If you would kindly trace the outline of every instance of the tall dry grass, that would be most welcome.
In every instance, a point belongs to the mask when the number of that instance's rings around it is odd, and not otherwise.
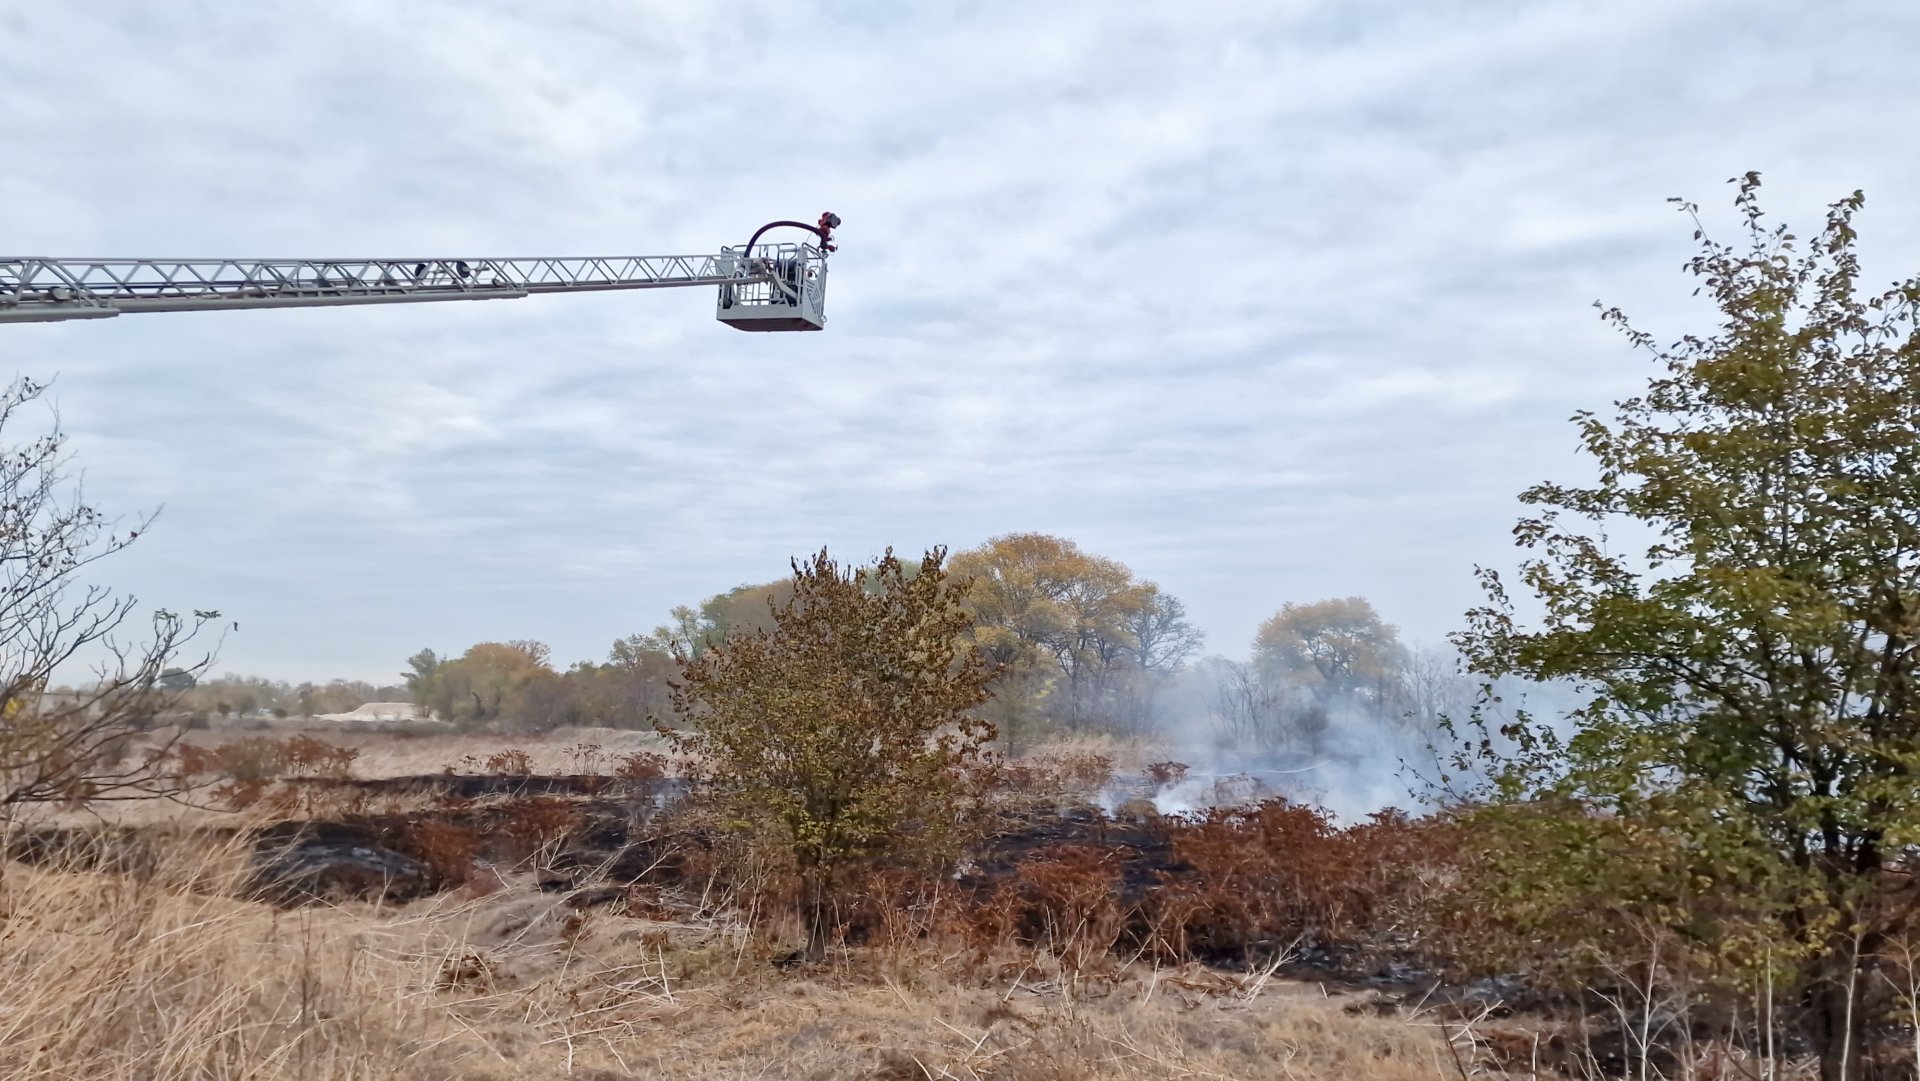
[[[648,919],[572,909],[524,881],[494,881],[399,910],[363,905],[279,911],[235,898],[246,852],[185,835],[161,847],[153,860],[125,875],[7,864],[0,880],[0,1077],[344,1081],[352,1079],[688,1078],[939,1078],[1050,1081],[1208,1078],[1403,1081],[1453,1075],[1450,1053],[1438,1029],[1340,1011],[1342,1000],[1267,978],[1235,980],[1195,972],[1147,971],[1069,996],[1048,972],[1012,965],[1006,978],[964,985],[941,974],[941,958],[892,955],[885,965],[847,958],[833,970],[798,976],[768,964],[769,945],[707,906],[700,914]]]

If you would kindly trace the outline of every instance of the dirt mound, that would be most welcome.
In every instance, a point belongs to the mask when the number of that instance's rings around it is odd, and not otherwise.
[[[349,712],[314,715],[316,720],[343,722],[368,722],[425,721],[434,719],[429,714],[412,703],[374,702],[364,704]]]

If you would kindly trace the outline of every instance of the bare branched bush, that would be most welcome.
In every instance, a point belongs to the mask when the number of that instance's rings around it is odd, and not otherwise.
[[[132,750],[132,738],[162,730],[178,736],[178,726],[166,726],[177,694],[190,685],[212,658],[182,662],[181,656],[217,612],[197,611],[187,617],[163,610],[150,615],[150,635],[140,642],[127,636],[136,621],[137,601],[86,580],[93,564],[132,545],[152,521],[151,515],[124,528],[85,501],[70,476],[66,440],[55,415],[44,435],[0,446],[0,807],[13,808],[43,802],[142,797],[173,789],[178,781],[165,767],[167,734],[142,753]],[[44,398],[45,386],[20,377],[0,391],[0,433],[13,433],[28,421],[26,411]],[[78,681],[72,689],[51,691],[61,678]]]

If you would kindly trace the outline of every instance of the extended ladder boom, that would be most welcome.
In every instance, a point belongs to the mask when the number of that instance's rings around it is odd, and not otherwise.
[[[825,261],[836,216],[826,214],[818,227],[791,223],[817,232],[821,244],[755,243],[706,255],[590,257],[322,259],[95,259],[0,257],[0,323],[102,318],[134,313],[227,310],[463,300],[515,299],[537,294],[700,286],[720,286],[719,318],[742,329],[820,329],[823,324]]]

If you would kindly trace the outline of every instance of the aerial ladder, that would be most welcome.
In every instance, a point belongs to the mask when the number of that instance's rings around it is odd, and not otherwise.
[[[0,323],[99,319],[134,313],[262,309],[465,300],[520,299],[531,295],[700,286],[718,287],[717,319],[747,332],[823,330],[827,258],[835,249],[831,233],[841,219],[828,211],[814,224],[783,220],[762,225],[743,246],[703,255],[586,257],[310,259],[183,259],[0,257]],[[761,243],[764,234],[784,227],[812,232],[813,241]]]

